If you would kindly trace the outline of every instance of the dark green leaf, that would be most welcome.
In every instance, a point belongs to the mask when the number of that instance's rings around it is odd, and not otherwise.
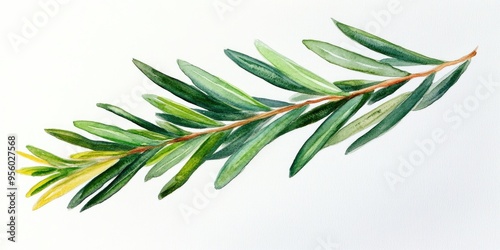
[[[236,87],[230,84],[224,80],[209,73],[200,68],[181,60],[178,60],[178,64],[180,68],[192,81],[196,86],[214,98],[242,110],[251,111],[268,111],[270,108],[254,99],[243,91]]]
[[[303,44],[309,49],[327,61],[333,64],[349,69],[369,74],[384,76],[399,77],[408,75],[409,73],[393,67],[387,64],[381,63],[375,60],[337,46],[325,42],[314,40],[303,40]]]
[[[67,142],[71,144],[98,151],[128,150],[133,149],[133,146],[119,144],[111,142],[103,141],[99,141],[91,140],[85,137],[73,132],[65,130],[55,129],[44,129],[47,133],[63,141]]]
[[[103,202],[112,196],[128,183],[133,176],[143,167],[150,158],[160,150],[160,148],[155,148],[150,150],[143,153],[132,162],[127,165],[118,175],[113,181],[98,193],[84,205],[81,211],[83,211]]]
[[[365,104],[369,97],[369,93],[365,95],[357,96],[348,101],[326,119],[313,134],[303,145],[296,156],[291,166],[289,176],[292,177],[300,171],[324,146],[327,142],[347,121],[353,115]]]
[[[178,136],[182,136],[190,134],[191,133],[178,127],[166,121],[159,120],[155,122],[158,124],[158,125],[171,133],[172,133]]]
[[[429,88],[432,83],[435,74],[431,74],[417,87],[407,99],[399,105],[390,113],[379,123],[358,139],[347,148],[346,153],[347,154],[355,150],[364,145],[370,141],[380,136],[386,132],[398,123],[403,117],[409,113],[414,106],[418,103]]]
[[[374,93],[371,98],[368,102],[370,105],[377,102],[394,93],[395,92],[405,84],[409,81],[407,80],[391,86],[380,89],[374,92]]]
[[[90,121],[74,121],[74,126],[97,136],[113,141],[123,144],[134,146],[155,145],[161,142],[157,140],[152,140],[146,137],[145,137],[131,133],[116,126]]]
[[[223,112],[231,110],[235,111],[236,109],[210,97],[205,94],[196,88],[183,82],[179,80],[166,75],[147,65],[133,58],[133,63],[151,80],[158,85],[168,91],[180,98],[188,102],[203,108],[214,111],[219,111]]]
[[[218,147],[224,142],[226,137],[229,133],[229,131],[225,131],[221,132],[217,132],[211,135],[197,150],[186,163],[176,175],[163,187],[158,196],[159,200],[167,196],[180,187],[185,184],[192,174],[197,170],[200,165],[204,163],[207,159],[206,157],[210,155],[217,150]]]
[[[234,132],[230,134],[226,140],[226,145],[221,149],[208,157],[209,160],[226,158],[230,156],[244,145],[250,137],[254,135],[265,123],[269,119],[262,119],[247,124],[242,126],[234,131]]]
[[[381,82],[380,81],[366,80],[345,80],[341,81],[337,81],[333,83],[344,91],[348,92],[360,90],[377,84]]]
[[[292,105],[291,103],[286,102],[278,100],[271,99],[258,97],[255,97],[253,98],[260,102],[270,107],[277,108]]]
[[[284,89],[302,93],[311,94],[319,94],[319,92],[314,91],[303,86],[291,79],[280,71],[274,67],[266,63],[242,53],[227,49],[224,51],[227,56],[239,66],[247,71],[252,74],[266,81],[271,84]]]
[[[54,174],[47,177],[41,181],[36,184],[27,192],[26,197],[30,197],[37,194],[53,184],[62,179],[66,177],[73,172],[79,168],[66,168],[64,169],[59,169],[57,173],[54,173]]]
[[[115,164],[111,167],[106,170],[102,173],[95,177],[90,181],[82,188],[75,195],[71,200],[67,207],[69,209],[75,208],[77,206],[87,198],[98,190],[102,187],[109,181],[114,178],[120,173],[128,166],[140,156],[139,154],[134,154],[122,158]]]
[[[442,79],[436,82],[423,97],[421,101],[417,104],[414,110],[420,110],[426,108],[439,99],[458,81],[461,76],[465,71],[470,63],[470,60],[469,60],[459,66],[453,71]]]
[[[283,130],[305,110],[307,106],[290,111],[268,125],[236,152],[228,159],[220,171],[215,182],[215,188],[219,189],[225,186],[241,172],[244,168],[256,155],[260,150],[274,139]]]
[[[135,116],[120,108],[109,104],[98,103],[97,106],[104,109],[109,111],[134,123],[139,126],[145,129],[158,133],[171,137],[175,137],[175,134],[169,132],[162,128],[139,117]]]
[[[19,174],[34,176],[42,176],[47,175],[54,172],[58,170],[58,168],[45,166],[37,166],[33,167],[27,167],[19,169],[16,172]]]
[[[443,63],[443,61],[425,56],[416,52],[409,50],[398,45],[392,43],[379,37],[364,31],[333,20],[338,28],[347,36],[353,40],[370,49],[391,57],[399,59],[403,61],[412,62],[422,64],[439,64]]]

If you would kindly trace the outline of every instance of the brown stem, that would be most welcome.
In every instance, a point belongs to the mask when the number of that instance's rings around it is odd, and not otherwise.
[[[247,119],[239,121],[219,127],[202,131],[173,139],[158,145],[152,146],[142,146],[129,151],[129,154],[131,154],[143,152],[155,147],[162,146],[177,142],[186,141],[203,135],[227,130],[247,124],[251,122],[270,117],[283,113],[308,105],[328,101],[336,101],[344,99],[349,99],[359,95],[365,94],[373,91],[376,89],[390,86],[419,77],[424,77],[450,66],[455,65],[470,59],[477,54],[477,48],[470,53],[456,60],[446,62],[426,71],[412,74],[402,77],[389,79],[375,85],[359,90],[351,92],[348,96],[339,96],[333,95],[305,101],[301,103],[290,105],[267,112],[261,113]]]

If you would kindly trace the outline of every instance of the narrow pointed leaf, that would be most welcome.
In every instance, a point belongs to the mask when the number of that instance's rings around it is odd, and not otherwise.
[[[347,25],[337,21],[333,20],[337,27],[347,36],[353,40],[370,49],[385,55],[402,60],[403,61],[412,62],[420,64],[439,64],[443,63],[443,61],[425,56],[416,52],[407,49],[374,35],[364,31]]]
[[[117,176],[120,173],[141,155],[134,154],[122,158],[114,165],[95,177],[90,181],[82,188],[75,195],[68,204],[68,208],[71,209],[77,206],[87,198],[101,188],[106,183]]]
[[[374,92],[374,93],[371,98],[368,102],[370,105],[379,101],[394,93],[395,92],[409,81],[403,81],[403,82],[380,89]]]
[[[42,149],[29,145],[25,147],[32,153],[39,158],[44,160],[51,165],[57,167],[76,166],[74,165],[79,166],[85,165],[88,163],[86,161],[76,160],[64,159]]]
[[[369,74],[382,76],[399,77],[408,75],[409,73],[393,67],[387,64],[381,63],[375,60],[337,46],[325,42],[314,40],[303,40],[303,44],[309,49],[327,61],[333,64],[349,69]]]
[[[268,119],[261,119],[244,125],[237,129],[228,137],[226,141],[227,145],[226,145],[221,149],[208,157],[208,159],[212,160],[216,159],[220,159],[228,157],[241,148],[247,141],[250,138],[265,124]]]
[[[66,171],[63,171],[59,172],[49,176],[37,183],[33,186],[28,191],[25,196],[28,198],[39,193],[51,185],[62,179],[66,177],[70,172]]]
[[[128,151],[83,151],[85,152],[81,152],[74,154],[73,154],[69,157],[73,159],[86,160],[97,160],[104,159],[112,157],[119,157],[124,156],[128,154]]]
[[[342,101],[332,102],[326,103],[314,108],[298,117],[297,119],[293,121],[283,130],[275,137],[277,137],[294,130],[308,125],[316,122],[324,118],[336,110],[340,107],[345,104],[346,100],[340,100]]]
[[[406,92],[382,104],[376,108],[365,114],[348,124],[342,128],[330,138],[323,148],[336,144],[367,128],[379,122],[393,110],[411,94],[410,92]]]
[[[315,95],[305,94],[297,93],[293,95],[289,98],[290,101],[295,102],[299,102],[304,101],[310,99],[318,98],[321,96]]]
[[[113,142],[101,141],[91,140],[85,137],[73,132],[65,130],[55,129],[44,129],[47,133],[61,140],[69,143],[75,145],[93,150],[99,151],[114,150],[128,150],[133,149],[133,146],[114,143]]]
[[[199,147],[202,142],[207,139],[206,136],[201,136],[187,141],[179,142],[169,146],[162,154],[164,155],[148,172],[145,177],[145,181],[158,177],[162,175],[167,171],[187,157],[189,155],[198,147]]]
[[[242,53],[227,49],[224,51],[227,56],[239,66],[247,71],[252,74],[266,81],[271,84],[283,89],[290,90],[296,92],[304,93],[309,94],[321,94],[318,92],[307,88],[296,82],[290,78],[274,67],[266,63]]]
[[[172,138],[173,137],[169,137],[163,134],[157,133],[152,131],[141,129],[127,129],[126,131],[131,133],[145,137],[151,139],[151,140],[164,141]]]
[[[42,176],[50,174],[58,170],[57,168],[44,166],[37,166],[35,167],[27,167],[16,170],[16,173],[25,175],[34,176]]]
[[[48,162],[33,155],[20,151],[16,151],[16,153],[20,156],[30,160],[37,163],[47,165],[51,165]]]
[[[127,184],[138,171],[146,164],[147,160],[151,157],[158,152],[159,148],[155,148],[150,150],[143,153],[138,157],[132,163],[128,164],[126,168],[121,171],[115,179],[85,204],[81,210],[82,211],[86,210],[94,206],[103,202],[112,196],[116,193]]]
[[[237,121],[246,119],[255,115],[255,113],[247,112],[216,112],[198,109],[194,109],[195,111],[200,113],[215,120],[222,121]]]
[[[234,108],[210,97],[195,87],[187,84],[179,80],[166,75],[161,72],[138,60],[133,59],[133,63],[151,80],[156,84],[180,98],[190,103],[206,109],[208,110],[224,112],[230,110],[236,111],[237,109]]]
[[[346,155],[347,154],[359,148],[367,143],[372,140],[380,136],[386,132],[394,126],[411,111],[414,106],[421,100],[423,96],[429,88],[434,78],[435,74],[431,74],[412,92],[410,96],[406,99],[391,112],[379,123],[362,136],[355,141],[350,145],[346,151]]]
[[[259,97],[255,97],[253,98],[260,102],[270,107],[277,108],[292,105],[291,103],[286,102],[278,100],[271,99]]]
[[[347,95],[347,93],[342,92],[339,88],[317,75],[299,65],[293,61],[289,59],[278,53],[262,42],[257,40],[255,43],[256,48],[258,49],[259,53],[276,67],[293,80],[305,87],[314,91],[322,94],[341,95]]]
[[[199,166],[207,160],[206,157],[210,155],[217,150],[217,149],[224,141],[226,137],[229,133],[227,130],[222,132],[218,132],[213,134],[207,139],[201,145],[186,163],[176,175],[163,187],[158,196],[159,200],[167,196],[186,183],[193,173],[197,170]]]
[[[369,95],[361,95],[353,98],[348,101],[328,117],[308,139],[303,145],[296,156],[290,168],[289,176],[292,177],[298,173],[324,146],[327,142],[347,121],[354,114],[365,104],[369,97]]]
[[[191,121],[209,126],[220,126],[224,124],[219,122],[218,122],[203,115],[194,111],[189,108],[168,99],[158,96],[150,94],[145,94],[147,95],[143,95],[144,99],[150,103],[157,108],[163,111],[168,114],[184,119]]]
[[[178,137],[178,136],[182,136],[190,134],[191,133],[178,127],[166,121],[159,120],[155,122],[159,125],[157,126],[159,126],[170,132],[174,134]]]
[[[186,119],[176,116],[170,114],[162,113],[157,113],[156,115],[157,117],[176,125],[188,128],[197,128],[197,129],[218,127],[223,125],[219,125],[215,126],[210,124],[202,123],[195,121]]]
[[[58,198],[72,190],[76,187],[87,181],[91,178],[103,172],[107,169],[115,164],[118,160],[114,159],[114,160],[105,161],[100,163],[95,164],[72,173],[63,180],[59,182],[50,189],[40,197],[36,204],[34,205],[33,210],[35,210],[43,206],[54,199]]]
[[[335,85],[344,91],[349,92],[363,89],[377,84],[381,82],[380,81],[366,80],[344,80],[342,81],[338,81],[334,82]]]
[[[458,81],[461,76],[465,71],[470,63],[470,60],[469,60],[459,66],[453,71],[448,75],[439,81],[433,86],[431,86],[430,90],[424,95],[422,99],[413,110],[420,110],[426,108],[439,99]]]
[[[157,140],[152,140],[146,137],[145,137],[131,133],[116,126],[90,121],[75,121],[74,126],[95,135],[109,140],[128,145],[132,146],[149,145],[155,145],[161,142]]]
[[[98,103],[97,106],[104,109],[109,111],[134,123],[139,126],[147,130],[165,135],[170,137],[174,137],[175,135],[156,125],[141,118],[131,114],[124,110],[118,107],[108,104]]]
[[[214,98],[242,110],[253,111],[268,111],[270,108],[254,99],[250,96],[238,88],[230,84],[224,80],[209,73],[200,68],[181,60],[178,60],[178,64],[180,68],[191,80],[196,86]]]
[[[278,134],[282,131],[304,111],[307,106],[290,111],[271,123],[266,127],[264,128],[254,137],[228,159],[220,171],[215,182],[215,188],[220,189],[226,185],[240,173],[244,168],[256,155],[262,148],[275,139]]]
[[[402,66],[413,66],[422,65],[419,63],[409,62],[401,60],[394,58],[385,58],[378,61],[382,63],[388,64],[395,67]]]

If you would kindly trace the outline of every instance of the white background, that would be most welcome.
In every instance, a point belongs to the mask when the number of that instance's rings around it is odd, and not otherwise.
[[[500,87],[484,87],[485,82],[500,83],[499,62],[499,1],[408,1],[404,0],[348,1],[274,1],[109,1],[99,4],[81,1],[62,1],[49,13],[41,6],[49,0],[35,1],[3,1],[0,10],[0,64],[2,136],[12,133],[18,134],[21,151],[27,145],[34,145],[61,155],[73,154],[76,150],[44,133],[43,128],[72,129],[72,121],[86,119],[117,124],[129,128],[133,126],[94,106],[98,102],[113,103],[153,121],[155,110],[140,99],[140,95],[147,92],[171,97],[169,93],[154,86],[132,65],[131,58],[137,58],[173,76],[186,80],[176,65],[176,59],[181,58],[218,75],[252,94],[286,100],[290,94],[253,77],[233,64],[223,53],[223,49],[230,48],[258,57],[252,41],[259,39],[308,68],[332,81],[361,76],[322,61],[300,43],[303,38],[319,39],[359,50],[333,26],[331,18],[368,30],[397,43],[428,55],[450,60],[463,56],[479,45],[478,55],[458,83],[438,102],[423,111],[413,112],[388,133],[352,154],[345,156],[344,152],[354,138],[321,152],[294,178],[288,179],[288,169],[295,154],[316,126],[311,126],[287,135],[269,145],[249,164],[243,173],[225,188],[216,192],[212,188],[213,177],[222,165],[222,161],[206,163],[181,189],[160,202],[155,196],[172,174],[144,183],[145,170],[141,171],[126,187],[105,203],[82,213],[65,209],[74,191],[35,212],[30,210],[38,197],[27,199],[23,195],[39,179],[23,176],[17,180],[20,188],[17,244],[6,242],[5,227],[1,227],[1,249],[500,249],[499,124]],[[433,131],[443,131],[444,142],[434,142],[435,148],[408,172],[399,173],[401,162],[423,154],[418,142],[431,140]],[[22,36],[23,27],[37,18],[36,29],[17,46],[8,39],[14,35]],[[388,172],[397,175],[404,181],[390,186],[386,178]],[[2,202],[0,213],[2,226],[7,219],[6,203]],[[180,210],[188,208],[197,213],[186,216]],[[214,4],[231,7],[225,11],[215,8]],[[5,188],[5,168],[0,183]],[[20,159],[20,165],[29,166],[30,162]],[[415,81],[407,87],[414,88],[419,82]]]

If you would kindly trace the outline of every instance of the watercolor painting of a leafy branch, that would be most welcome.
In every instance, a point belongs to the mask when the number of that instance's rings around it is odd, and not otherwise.
[[[145,182],[160,176],[179,164],[183,164],[179,171],[165,184],[158,194],[159,199],[164,198],[185,184],[191,176],[204,162],[216,159],[226,159],[214,183],[216,190],[225,187],[247,167],[253,158],[267,145],[277,138],[302,127],[319,122],[319,126],[304,143],[291,162],[288,176],[293,177],[320,151],[365,131],[353,141],[347,149],[346,154],[352,152],[387,132],[412,111],[423,110],[441,98],[460,78],[476,54],[475,50],[455,60],[441,60],[423,55],[346,24],[333,20],[334,25],[346,36],[370,50],[379,53],[383,59],[377,60],[323,41],[313,40],[302,40],[305,47],[329,63],[353,71],[365,73],[367,79],[328,81],[281,54],[261,41],[256,41],[255,45],[263,60],[229,49],[224,51],[228,58],[244,70],[270,84],[295,93],[291,99],[253,97],[219,77],[185,61],[178,60],[178,66],[192,83],[187,83],[165,74],[138,60],[132,60],[138,69],[153,82],[189,104],[178,103],[164,97],[145,93],[144,99],[158,109],[157,121],[151,122],[136,116],[117,106],[101,103],[96,105],[135,124],[136,128],[126,129],[95,121],[75,120],[74,127],[103,139],[95,140],[75,132],[58,129],[45,129],[47,133],[62,141],[87,149],[63,158],[34,146],[26,146],[30,153],[17,152],[37,164],[32,167],[20,168],[17,173],[33,176],[43,176],[42,180],[33,186],[25,196],[30,197],[43,192],[34,206],[35,210],[83,185],[69,202],[68,208],[74,208],[84,203],[81,212],[105,201],[121,190],[141,169],[147,170]],[[415,90],[402,93],[396,91],[406,84],[416,84]],[[363,106],[371,106],[371,110],[351,120]],[[425,70],[412,73],[412,66],[425,66]],[[449,70],[441,79],[434,79],[437,72]],[[370,75],[387,78],[383,80],[370,80]]]

